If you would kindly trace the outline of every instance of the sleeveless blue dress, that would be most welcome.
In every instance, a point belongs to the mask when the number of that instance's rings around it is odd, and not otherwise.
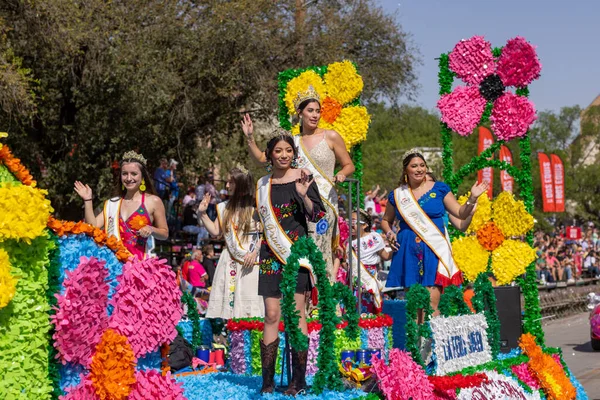
[[[397,235],[399,250],[394,253],[386,285],[388,287],[402,287],[407,288],[416,283],[426,286],[435,286],[439,258],[433,252],[407,224],[398,212],[394,197],[394,191],[388,196],[389,203],[395,210],[396,217],[400,223],[400,230]],[[444,197],[450,192],[450,187],[442,182],[435,182],[433,187],[418,200],[419,205],[441,232],[445,232],[446,228],[445,216],[446,212],[443,202]]]

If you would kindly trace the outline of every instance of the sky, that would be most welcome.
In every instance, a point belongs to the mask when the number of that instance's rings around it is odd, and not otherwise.
[[[600,1],[594,0],[398,0],[377,0],[386,12],[395,15],[403,30],[411,35],[412,44],[418,48],[423,64],[417,67],[418,82],[420,86],[415,103],[429,109],[434,109],[438,98],[437,72],[438,68],[436,58],[442,53],[451,51],[458,40],[481,34],[495,47],[502,47],[510,37],[521,36],[537,47],[538,56],[542,64],[541,77],[530,85],[530,97],[538,111],[559,111],[561,107],[579,105],[585,109],[600,93]]]

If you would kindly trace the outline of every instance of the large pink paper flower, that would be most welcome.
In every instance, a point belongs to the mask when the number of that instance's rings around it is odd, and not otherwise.
[[[534,47],[520,36],[509,40],[498,59],[494,58],[490,44],[481,36],[474,36],[457,44],[449,56],[449,68],[468,86],[458,86],[453,92],[442,96],[437,105],[441,112],[443,121],[449,128],[463,136],[468,136],[477,126],[488,102],[494,103],[491,116],[491,129],[500,140],[508,140],[524,136],[536,118],[534,105],[526,98],[506,90],[507,86],[525,87],[540,76],[541,66]]]

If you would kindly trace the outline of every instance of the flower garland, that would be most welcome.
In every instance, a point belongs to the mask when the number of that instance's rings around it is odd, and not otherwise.
[[[306,350],[308,346],[308,337],[301,332],[298,326],[299,316],[295,306],[294,295],[298,271],[300,267],[299,261],[300,257],[308,257],[317,279],[317,285],[320,309],[320,321],[321,325],[318,361],[318,369],[313,386],[313,391],[318,394],[323,392],[327,388],[334,390],[341,390],[343,386],[339,376],[337,363],[334,358],[334,349],[336,326],[336,302],[342,299],[348,307],[349,299],[353,296],[349,289],[342,285],[332,286],[327,278],[325,264],[321,252],[310,237],[302,237],[292,245],[291,253],[284,268],[283,277],[280,287],[283,295],[282,306],[282,312],[292,347],[299,350]],[[348,323],[346,331],[350,338],[356,337],[358,332],[358,316],[351,315],[355,310],[347,308],[344,317]]]
[[[47,225],[58,237],[70,234],[84,234],[94,239],[95,242],[99,245],[105,246],[114,252],[118,260],[125,263],[132,255],[122,242],[117,239],[113,236],[107,236],[104,230],[95,227],[82,221],[78,222],[66,221],[58,220],[51,216],[47,220]]]
[[[17,279],[10,274],[11,266],[8,254],[2,249],[0,249],[0,309],[5,308],[13,298],[16,292]]]
[[[405,326],[406,338],[405,346],[411,355],[414,361],[422,367],[425,367],[424,361],[421,356],[418,345],[419,337],[430,338],[432,334],[429,322],[433,313],[433,309],[431,308],[429,291],[424,287],[418,284],[414,284],[409,289],[406,295],[406,322]],[[417,309],[423,309],[424,317],[424,322],[420,325],[417,324]]]
[[[2,145],[0,148],[0,162],[5,165],[12,174],[23,184],[27,186],[36,187],[37,183],[33,178],[28,169],[21,163],[20,159],[14,157],[11,152],[8,146]]]
[[[541,347],[537,344],[534,336],[528,333],[524,333],[519,340],[519,345],[523,351],[530,359],[528,364],[530,372],[536,377],[541,387],[549,398],[554,399],[576,399],[577,391],[565,373],[561,364],[557,362],[551,355],[544,353]]]
[[[41,236],[46,226],[46,223],[50,215],[53,210],[50,204],[50,200],[46,199],[47,191],[38,189],[32,186],[23,185],[14,183],[2,183],[0,186],[0,241],[11,239],[22,240],[29,242],[35,238]]]
[[[192,338],[191,343],[194,349],[196,349],[203,344],[202,332],[200,326],[200,317],[198,313],[197,304],[190,292],[184,292],[181,297],[181,303],[187,305],[187,318],[191,321],[192,325]]]

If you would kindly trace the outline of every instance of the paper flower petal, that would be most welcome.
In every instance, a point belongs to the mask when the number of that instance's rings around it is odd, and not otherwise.
[[[526,243],[516,240],[508,239],[499,247],[492,252],[492,269],[498,285],[505,285],[511,283],[517,276],[524,274],[527,266],[535,260],[536,256],[535,250]]]
[[[441,113],[441,120],[448,125],[448,127],[462,136],[469,136],[477,126],[486,107],[486,100],[481,96],[477,87],[472,87],[458,86],[452,93],[444,95],[438,101],[437,106]]]
[[[50,214],[53,210],[50,204],[50,200],[46,199],[47,191],[35,188],[30,186],[12,183],[2,183],[0,186],[0,241],[11,239],[22,240],[29,243],[34,239],[42,235],[47,223]]]
[[[11,266],[8,254],[2,249],[0,249],[0,309],[6,306],[12,299],[16,293],[16,289],[17,279],[12,276],[10,272],[11,270]]]
[[[525,135],[531,125],[537,118],[533,103],[526,98],[507,92],[494,102],[494,106],[490,118],[491,124],[491,128],[495,135],[501,140],[509,141],[514,138],[521,137]]]
[[[62,396],[59,396],[59,400],[100,400],[100,397],[96,394],[95,389],[90,379],[84,378],[82,382],[78,385],[68,390],[66,394]]]
[[[324,83],[321,77],[316,72],[309,70],[302,73],[289,81],[286,87],[286,92],[284,100],[290,115],[295,115],[296,113],[294,102],[299,92],[303,92],[308,90],[309,86],[312,86],[318,94],[322,100],[326,97],[327,91]]]
[[[326,85],[328,96],[334,99],[343,106],[356,98],[363,91],[363,81],[361,77],[357,72],[355,67],[350,61],[346,60],[341,62],[336,62],[328,65],[327,70],[323,77]]]
[[[55,346],[60,353],[63,363],[70,362],[89,366],[93,350],[100,341],[103,331],[108,325],[108,317],[106,310],[108,299],[109,286],[106,282],[108,272],[104,266],[105,262],[94,258],[81,257],[79,265],[74,271],[68,272],[63,284],[65,289],[64,294],[56,295],[58,307],[56,314],[51,317],[55,330],[53,337]]]
[[[389,352],[389,364],[386,365],[385,361],[374,356],[372,359],[372,370],[377,377],[380,388],[386,399],[391,400],[411,399],[416,400],[434,400],[433,388],[421,366],[414,362],[409,353],[400,350],[395,348]]]
[[[183,313],[180,300],[181,293],[176,281],[176,277],[171,268],[166,264],[166,260],[161,260],[153,258],[141,261],[137,257],[123,266],[123,273],[118,279],[119,283],[116,294],[110,302],[114,309],[108,326],[126,337],[134,350],[136,357],[140,357],[149,352],[156,350],[161,343],[173,341],[177,333],[175,328]]]
[[[355,145],[365,140],[369,126],[370,120],[370,116],[366,108],[362,106],[353,106],[343,108],[339,116],[333,124],[332,127],[343,138],[347,148],[349,150]]]
[[[464,274],[467,279],[474,282],[479,274],[486,271],[490,254],[490,253],[483,248],[475,236],[467,236],[455,240],[452,244],[453,257],[457,266]]]
[[[495,69],[495,64],[490,43],[485,40],[482,36],[474,36],[469,39],[463,40],[457,43],[453,50],[449,55],[449,67],[457,76],[465,82],[474,85],[478,85],[485,77],[494,73]]]
[[[152,370],[147,371],[138,371],[136,374],[136,382],[133,386],[130,394],[127,400],[153,400],[157,399],[170,400],[184,400],[186,399],[183,394],[182,384],[175,381],[171,378],[170,371],[163,377],[158,371]]]
[[[503,234],[507,237],[520,236],[524,235],[534,227],[534,217],[526,211],[523,201],[517,201],[514,199],[514,195],[508,192],[503,192],[494,200],[492,217],[497,226],[502,230]]]
[[[506,46],[502,49],[502,53],[497,64],[497,72],[505,86],[514,86],[521,87],[529,85],[532,81],[539,78],[541,69],[541,64],[536,53],[535,47],[529,43],[522,37],[515,37],[507,42]]]

